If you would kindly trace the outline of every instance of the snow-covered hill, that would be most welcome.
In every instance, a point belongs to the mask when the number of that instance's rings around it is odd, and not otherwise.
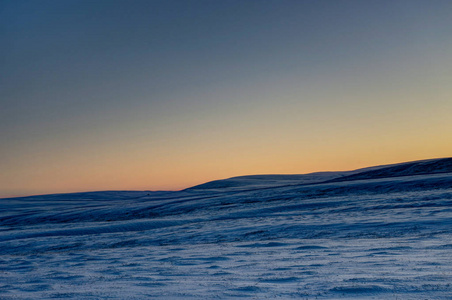
[[[229,179],[217,180],[209,182],[192,187],[186,190],[215,190],[224,191],[228,188],[228,191],[237,190],[247,190],[257,188],[265,188],[286,185],[295,185],[347,181],[365,179],[371,179],[428,174],[445,173],[452,172],[452,158],[444,158],[442,159],[434,159],[396,164],[377,166],[359,169],[351,171],[335,172],[321,172],[299,175],[255,175],[234,177]]]
[[[335,299],[452,299],[452,177],[451,158],[369,168],[348,172],[327,172],[304,175],[262,175],[238,177],[208,183],[178,192],[102,192],[52,195],[4,199],[0,199],[0,299],[145,299],[282,298]]]

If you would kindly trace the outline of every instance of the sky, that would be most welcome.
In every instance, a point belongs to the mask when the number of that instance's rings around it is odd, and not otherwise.
[[[102,190],[178,190],[212,180],[250,174],[301,174],[318,171],[350,170],[368,166],[452,156],[452,2],[448,0],[383,0],[375,1],[297,0],[160,1],[114,0],[79,1],[65,0],[0,0],[0,197]]]

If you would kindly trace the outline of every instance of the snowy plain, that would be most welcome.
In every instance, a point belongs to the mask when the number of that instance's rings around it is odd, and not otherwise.
[[[176,192],[149,192],[119,191],[66,194],[0,199],[0,299],[241,299],[452,299],[452,158],[344,172],[330,172],[301,175],[246,176],[213,182]]]

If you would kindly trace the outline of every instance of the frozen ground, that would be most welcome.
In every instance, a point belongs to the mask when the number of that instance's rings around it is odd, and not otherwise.
[[[0,199],[0,299],[211,299],[238,298],[271,299],[275,298],[328,299],[452,299],[452,174],[448,168],[449,159],[431,167],[412,168],[408,171],[380,169],[347,174],[319,173],[313,177],[241,177],[177,192],[105,192],[39,196],[22,198]]]

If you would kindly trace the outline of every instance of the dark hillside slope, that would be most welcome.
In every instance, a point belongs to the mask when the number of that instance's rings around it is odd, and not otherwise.
[[[359,173],[330,180],[327,182],[337,182],[357,180],[374,179],[394,177],[405,176],[421,175],[432,174],[447,173],[452,172],[452,158],[444,158],[440,159],[437,159],[420,161],[404,163],[369,171]]]

